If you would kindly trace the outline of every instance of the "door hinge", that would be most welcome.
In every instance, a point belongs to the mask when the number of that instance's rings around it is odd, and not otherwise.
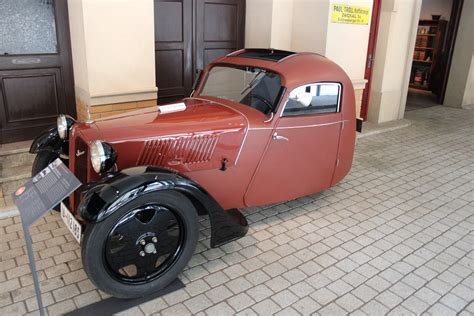
[[[336,167],[340,165],[339,164],[340,160],[338,158],[336,161]]]

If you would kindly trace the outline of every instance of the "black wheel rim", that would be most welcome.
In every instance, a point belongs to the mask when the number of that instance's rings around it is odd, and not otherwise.
[[[138,284],[152,281],[163,275],[177,260],[182,252],[184,239],[184,227],[181,218],[172,210],[164,206],[152,204],[138,208],[124,215],[110,231],[105,244],[105,261],[108,270],[113,277],[121,282]]]

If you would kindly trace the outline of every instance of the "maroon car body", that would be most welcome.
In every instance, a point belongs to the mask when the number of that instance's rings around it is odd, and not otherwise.
[[[90,166],[90,159],[83,155],[84,162],[77,164],[74,159],[78,144],[82,144],[81,151],[91,141],[98,139],[110,143],[118,153],[117,164],[118,170],[141,165],[156,165],[171,169],[188,177],[199,184],[225,209],[250,207],[289,200],[321,191],[338,183],[351,169],[355,139],[355,98],[351,81],[341,68],[325,57],[315,54],[295,54],[278,61],[239,57],[238,52],[209,64],[204,71],[202,80],[193,97],[184,99],[186,106],[184,111],[162,114],[155,108],[122,114],[88,123],[74,125],[71,135],[69,154],[71,158],[70,168],[84,183],[96,181],[99,177]],[[280,75],[282,84],[286,89],[275,114],[272,119],[251,107],[220,98],[205,96],[200,93],[208,71],[213,67],[221,64],[253,66],[270,70]],[[286,117],[282,117],[283,108],[291,91],[298,87],[313,83],[322,83],[333,82],[341,84],[340,107],[339,112]],[[284,141],[273,140],[272,135],[276,133],[289,139]],[[224,173],[221,168],[223,159],[227,159],[227,168]]]
[[[354,150],[356,124],[354,91],[351,81],[340,67],[325,57],[315,54],[256,49],[237,51],[208,65],[199,77],[192,96],[172,104],[145,109],[87,122],[76,122],[71,118],[59,117],[57,128],[50,129],[35,140],[30,151],[38,154],[33,169],[33,174],[58,157],[69,157],[65,161],[71,170],[84,185],[69,197],[69,210],[85,229],[82,252],[84,267],[92,281],[101,289],[118,297],[137,297],[164,287],[182,270],[192,254],[197,240],[197,215],[210,215],[212,248],[244,236],[248,229],[246,218],[238,209],[285,201],[322,191],[338,183],[350,171]],[[128,266],[134,266],[134,272],[123,272]]]

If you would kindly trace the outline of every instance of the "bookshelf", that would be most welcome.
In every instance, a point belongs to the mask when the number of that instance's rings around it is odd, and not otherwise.
[[[432,80],[433,75],[438,69],[438,63],[442,52],[447,24],[447,21],[443,20],[420,20],[417,34],[412,66],[410,81],[410,87],[425,90],[431,90]]]

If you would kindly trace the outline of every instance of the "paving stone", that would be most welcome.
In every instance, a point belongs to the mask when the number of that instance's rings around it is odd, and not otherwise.
[[[339,306],[345,309],[346,311],[351,312],[355,310],[364,304],[364,303],[351,293],[348,293],[343,296],[337,299],[336,302]]]
[[[311,298],[307,296],[293,303],[292,306],[297,312],[303,315],[309,315],[314,314],[314,312],[318,310],[321,306],[321,305]]]
[[[181,304],[174,305],[162,311],[161,312],[162,315],[167,315],[171,316],[180,315],[191,315],[191,313],[184,304],[180,303]]]
[[[266,315],[271,315],[276,313],[277,312],[281,309],[275,302],[270,299],[266,299],[252,306],[252,308],[257,314],[261,315],[265,314]]]
[[[335,303],[329,303],[331,304],[327,305],[319,310],[318,313],[320,313],[322,315],[336,315],[334,316],[342,315],[346,315],[347,313],[344,309]]]
[[[310,295],[313,299],[321,305],[325,305],[337,298],[337,295],[328,289],[324,288],[318,290],[317,291]]]
[[[261,301],[266,298],[270,296],[274,293],[269,287],[263,284],[261,284],[256,286],[249,289],[246,293],[251,297],[257,302]]]
[[[302,298],[308,295],[313,292],[314,292],[314,288],[310,286],[307,282],[303,281],[300,282],[295,284],[290,287],[289,286],[289,290],[299,297]]]
[[[209,307],[213,305],[213,303],[203,294],[202,294],[188,300],[184,302],[184,305],[194,314]]]
[[[455,316],[457,313],[453,310],[440,303],[437,303],[427,310],[427,313],[432,315]]]
[[[215,316],[230,315],[234,314],[234,310],[225,302],[222,302],[218,304],[211,307],[206,310],[205,311],[207,315],[212,316],[217,315]]]
[[[460,312],[464,307],[468,305],[468,302],[457,296],[450,293],[447,294],[441,298],[440,303],[441,303],[453,310],[457,312]]]
[[[402,304],[403,306],[412,312],[417,314],[421,314],[424,311],[430,306],[423,301],[415,296],[409,296]]]
[[[205,295],[213,302],[216,303],[226,299],[232,296],[233,294],[226,286],[222,285],[221,286],[214,288],[210,290],[206,291]]]
[[[291,305],[298,300],[298,297],[288,290],[284,290],[272,296],[272,300],[274,300],[281,308],[285,308]]]

